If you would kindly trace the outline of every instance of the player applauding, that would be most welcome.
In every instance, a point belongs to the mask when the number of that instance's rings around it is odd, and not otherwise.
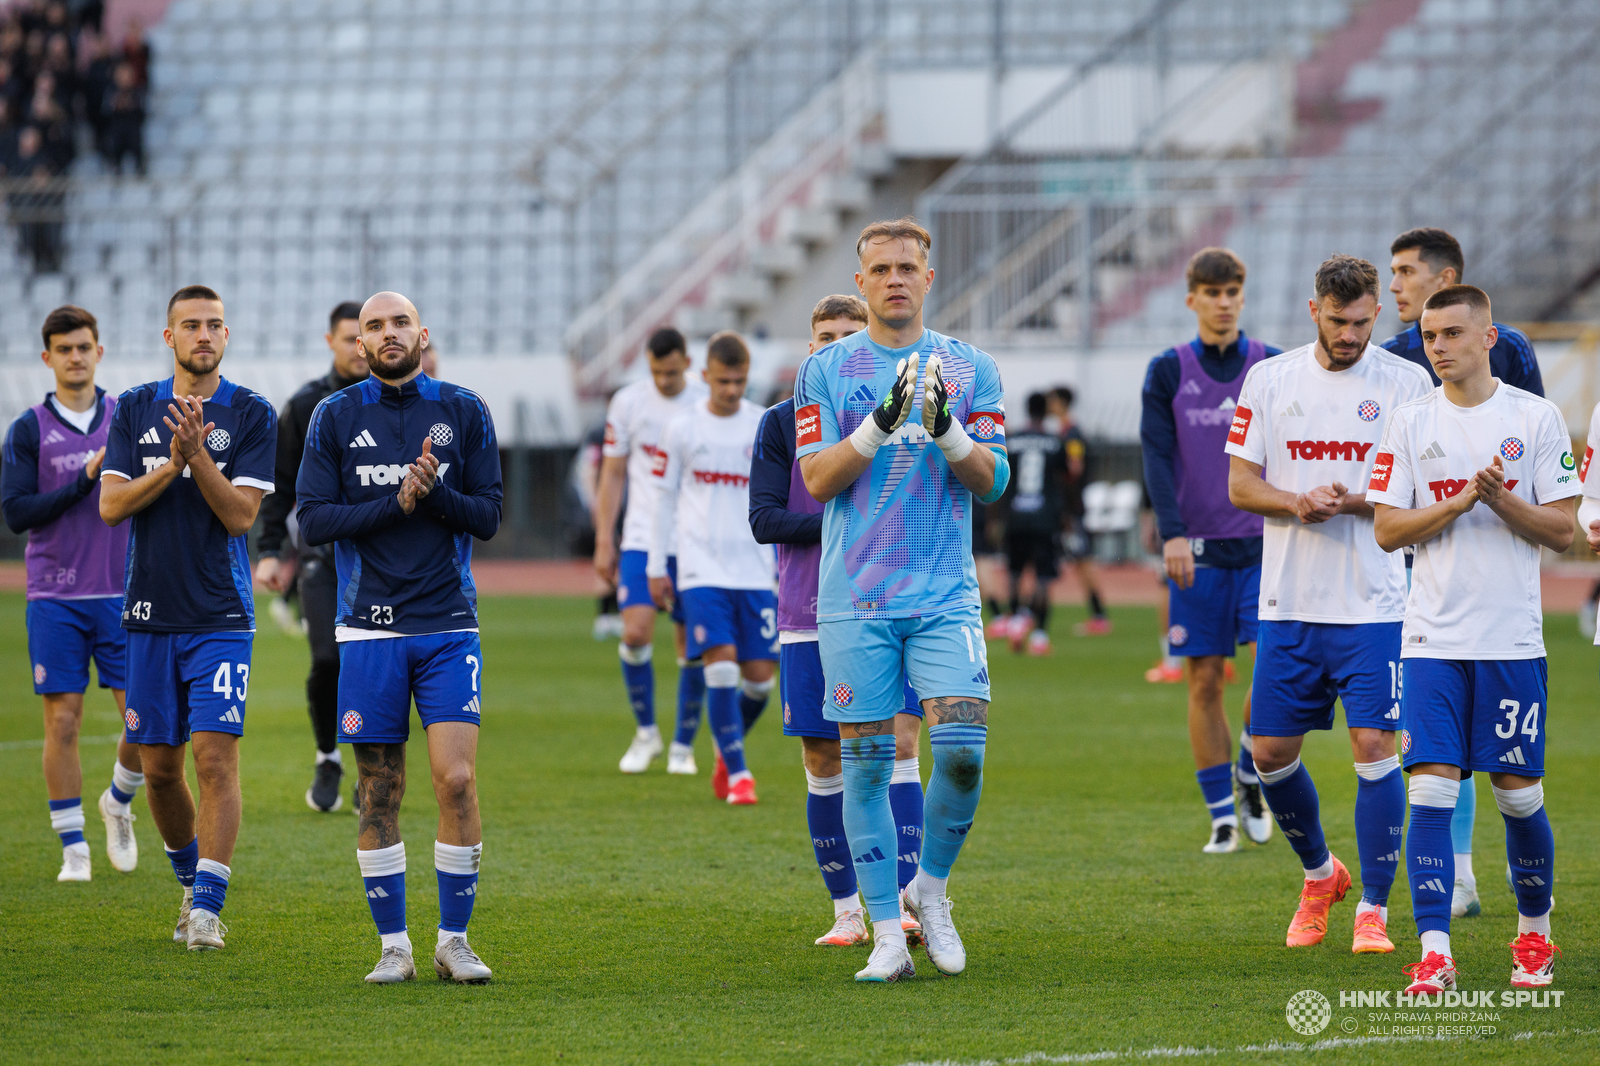
[[[1311,314],[1318,340],[1256,366],[1246,378],[1227,443],[1231,458],[1230,497],[1237,507],[1265,517],[1258,658],[1254,682],[1252,727],[1256,768],[1270,808],[1306,871],[1301,901],[1287,933],[1288,947],[1308,946],[1324,940],[1330,904],[1345,897],[1350,875],[1325,844],[1316,789],[1299,756],[1306,732],[1333,728],[1335,699],[1343,703],[1358,780],[1354,819],[1364,895],[1356,913],[1353,949],[1356,953],[1393,951],[1386,932],[1387,898],[1397,872],[1406,801],[1393,736],[1400,715],[1397,669],[1405,591],[1404,562],[1376,545],[1364,491],[1386,421],[1401,404],[1429,393],[1429,381],[1418,367],[1369,343],[1378,312],[1376,268],[1364,259],[1334,255],[1317,271]]]
[[[751,457],[762,410],[744,399],[750,364],[749,350],[737,334],[725,331],[710,338],[703,376],[711,394],[668,423],[654,460],[655,491],[653,540],[646,565],[652,599],[664,611],[674,607],[675,588],[668,564],[674,542],[677,546],[676,596],[681,597],[688,639],[686,657],[705,662],[706,700],[714,740],[728,775],[726,801],[736,806],[757,803],[754,777],[744,761],[744,733],[768,701],[778,649],[773,549],[754,540],[748,520]]]
[[[354,745],[360,799],[359,864],[383,951],[367,982],[392,984],[415,977],[405,909],[406,856],[397,821],[406,783],[406,748],[413,697],[424,729],[439,818],[434,853],[441,913],[433,967],[440,978],[478,985],[490,981],[491,971],[469,947],[466,934],[476,893],[483,842],[475,775],[481,704],[482,657],[470,560],[472,537],[488,540],[498,528],[503,498],[494,424],[476,393],[426,376],[419,365],[429,337],[409,299],[385,291],[368,299],[359,316],[370,378],[329,395],[313,412],[297,484],[301,535],[312,546],[337,541],[340,740]]]
[[[1581,491],[1564,419],[1555,404],[1493,377],[1489,358],[1497,336],[1487,295],[1471,285],[1442,288],[1427,299],[1421,318],[1421,335],[1441,388],[1396,410],[1373,467],[1367,498],[1376,506],[1376,539],[1388,551],[1416,544],[1414,577],[1404,622],[1400,752],[1411,777],[1406,857],[1422,960],[1406,967],[1412,993],[1455,989],[1458,975],[1449,937],[1454,863],[1450,826],[1463,775],[1487,771],[1503,818],[1518,913],[1511,984],[1527,989],[1550,984],[1557,950],[1550,938],[1554,843],[1542,789],[1548,722],[1547,667],[1542,632],[1539,548],[1565,552],[1573,538],[1573,499]]]

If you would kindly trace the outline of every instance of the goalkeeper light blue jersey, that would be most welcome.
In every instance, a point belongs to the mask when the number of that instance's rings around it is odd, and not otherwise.
[[[952,412],[979,446],[1004,447],[1003,389],[997,368],[988,353],[927,329],[916,344],[898,350],[877,345],[863,329],[808,356],[796,377],[796,453],[801,458],[832,446],[852,433],[893,387],[897,362],[915,353],[920,357],[919,382],[908,421],[878,451],[869,469],[853,484],[825,505],[817,621],[922,617],[981,604],[971,548],[972,500],[920,423],[921,398],[928,358],[940,355]]]

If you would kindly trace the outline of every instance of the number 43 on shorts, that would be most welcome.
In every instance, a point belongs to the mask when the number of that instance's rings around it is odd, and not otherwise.
[[[218,666],[213,678],[212,691],[228,700],[237,699],[242,701],[246,699],[250,667],[249,663],[233,663],[223,662]],[[237,683],[233,680],[237,676]]]

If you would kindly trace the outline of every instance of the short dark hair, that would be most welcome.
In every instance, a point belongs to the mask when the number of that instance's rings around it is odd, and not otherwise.
[[[94,315],[85,309],[74,305],[64,305],[51,311],[44,321],[41,332],[46,351],[50,348],[52,336],[70,333],[83,328],[89,328],[97,343],[99,339],[97,320]]]
[[[1026,398],[1026,408],[1028,417],[1035,421],[1041,420],[1046,416],[1048,408],[1048,398],[1044,392],[1033,392]]]
[[[856,249],[859,260],[867,244],[882,240],[913,240],[918,244],[922,257],[925,261],[931,251],[932,236],[914,217],[906,216],[898,219],[874,222],[864,228],[858,238]]]
[[[347,320],[354,320],[359,322],[362,304],[354,301],[346,301],[337,305],[330,314],[329,321],[329,333],[333,332],[339,322]]]
[[[1242,285],[1246,279],[1246,267],[1242,259],[1230,249],[1219,247],[1206,247],[1195,253],[1188,262],[1185,273],[1188,292],[1192,292],[1202,286],[1220,286],[1235,282]]]
[[[1075,395],[1072,389],[1066,386],[1058,386],[1049,391],[1055,396],[1067,407],[1071,408],[1075,401]]]
[[[867,307],[861,299],[852,295],[835,294],[825,297],[816,304],[811,315],[811,325],[813,329],[819,322],[839,319],[844,319],[865,323],[868,319]]]
[[[1471,285],[1459,284],[1445,287],[1431,294],[1424,303],[1424,310],[1437,310],[1452,306],[1463,305],[1467,306],[1475,313],[1480,313],[1492,321],[1491,303],[1487,294],[1481,289]]]
[[[209,287],[202,285],[189,285],[181,288],[175,292],[169,301],[167,309],[167,319],[170,324],[172,309],[180,301],[200,299],[221,302],[221,298],[217,292]]]
[[[731,369],[739,369],[747,367],[750,362],[750,353],[742,337],[737,332],[724,330],[715,334],[709,339],[707,349],[707,363],[714,362]]]
[[[1406,231],[1395,238],[1390,247],[1391,256],[1406,250],[1417,249],[1419,257],[1436,273],[1448,267],[1455,269],[1457,285],[1464,279],[1464,259],[1459,242],[1446,230],[1434,227],[1418,227]]]
[[[1362,258],[1339,253],[1335,253],[1320,265],[1315,275],[1315,295],[1318,300],[1332,299],[1337,306],[1345,307],[1366,295],[1378,296],[1379,272],[1372,263]]]
[[[682,352],[687,354],[687,345],[683,334],[677,329],[670,327],[662,327],[655,330],[648,339],[646,346],[652,358],[662,358],[674,352]]]

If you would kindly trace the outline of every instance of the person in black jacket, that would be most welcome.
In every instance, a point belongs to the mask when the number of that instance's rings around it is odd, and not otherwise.
[[[359,325],[360,303],[346,301],[333,309],[325,339],[334,356],[330,373],[304,384],[287,403],[280,417],[277,445],[275,491],[262,502],[263,529],[259,539],[256,580],[271,591],[282,593],[297,579],[302,615],[306,624],[312,659],[307,685],[308,706],[318,751],[313,781],[305,800],[315,810],[330,812],[340,809],[343,768],[337,741],[337,704],[339,657],[334,630],[336,583],[332,544],[313,548],[289,542],[288,520],[296,502],[295,485],[301,463],[308,428],[314,408],[327,395],[369,377],[368,366],[362,350]]]

